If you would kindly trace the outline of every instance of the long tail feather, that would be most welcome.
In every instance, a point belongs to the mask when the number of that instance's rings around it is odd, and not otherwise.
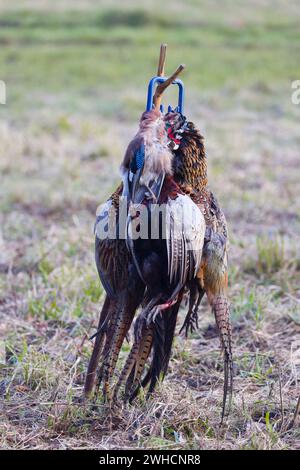
[[[176,304],[158,314],[155,321],[152,325],[152,331],[148,329],[143,336],[144,342],[140,348],[140,353],[136,362],[135,371],[134,375],[130,374],[126,386],[127,390],[126,397],[129,397],[130,404],[138,393],[141,387],[144,388],[150,383],[147,395],[149,397],[153,392],[161,374],[163,379],[166,374],[170,358],[178,313],[182,297],[181,293]],[[150,354],[152,348],[153,354],[151,363],[149,368],[142,379],[141,378],[145,369],[145,365]]]
[[[213,304],[213,311],[215,315],[216,323],[219,331],[222,347],[224,351],[224,386],[223,397],[222,416],[221,421],[223,421],[225,415],[228,391],[229,393],[229,401],[228,412],[231,408],[232,397],[233,391],[233,370],[232,347],[232,337],[230,319],[230,307],[228,299],[224,296],[220,296],[215,297]]]
[[[109,356],[111,346],[115,330],[116,330],[116,325],[118,314],[118,310],[119,308],[117,303],[114,310],[111,315],[110,321],[106,333],[104,346],[101,353],[99,361],[100,363],[100,367],[98,373],[97,384],[96,388],[98,390],[102,382],[104,377],[104,373],[108,356]]]
[[[157,315],[155,323],[153,343],[153,349],[154,347],[151,369],[152,370],[151,379],[148,391],[148,396],[151,395],[159,379],[162,368],[162,366],[164,359],[164,354],[165,332],[165,323],[163,315],[165,315],[169,312],[165,311]]]
[[[169,309],[162,312],[161,321],[164,321],[164,337],[163,348],[161,348],[160,344],[157,345],[161,337],[161,325],[155,321],[153,336],[156,340],[153,344],[153,358],[150,366],[143,378],[135,382],[135,389],[133,386],[129,401],[131,403],[137,395],[141,387],[144,388],[151,382],[148,393],[148,397],[152,393],[159,377],[161,373],[165,376],[168,366],[171,354],[177,318],[180,305],[182,299],[182,295],[181,293],[176,304],[169,308]],[[140,378],[144,370],[139,372]],[[149,357],[150,352],[149,350],[148,355]]]
[[[148,392],[148,395],[151,395],[162,373],[162,379],[166,374],[171,354],[178,312],[182,298],[182,293],[181,293],[176,303],[171,307],[161,313],[158,317],[154,327],[154,333],[153,356],[151,367],[151,379]]]
[[[150,366],[148,370],[146,372],[144,376],[140,381],[140,382],[133,391],[130,396],[128,401],[131,404],[138,394],[140,389],[143,388],[143,389],[146,388],[149,383],[151,379],[152,371],[152,367]]]
[[[170,359],[172,350],[173,340],[175,335],[175,331],[177,320],[178,313],[182,297],[181,295],[179,300],[176,304],[170,308],[169,317],[165,319],[166,325],[165,329],[166,335],[165,333],[164,356],[164,361],[162,367],[162,372],[164,377],[166,375]]]
[[[126,304],[124,307],[124,301],[123,301],[120,308],[118,313],[114,331],[108,352],[105,357],[104,360],[102,375],[103,383],[103,393],[105,398],[109,401],[111,400],[110,388],[110,384],[112,376],[116,366],[117,361],[121,347],[130,327],[133,317],[135,309],[128,309]]]
[[[121,387],[128,379],[128,378],[131,374],[134,368],[135,364],[138,354],[139,349],[139,345],[136,341],[132,347],[125,364],[123,368],[118,381],[114,388],[113,399],[114,400],[116,400],[118,396],[118,393]]]
[[[111,312],[114,308],[114,301],[107,296],[106,296],[100,315],[98,326],[98,333],[96,337],[91,357],[89,363],[86,377],[85,381],[84,392],[85,397],[91,397],[94,391],[96,379],[96,373],[100,357],[103,347],[105,339],[106,334],[104,329],[101,329],[103,324],[108,318]]]
[[[136,388],[140,386],[141,382],[141,377],[144,371],[144,369],[152,348],[153,338],[153,326],[149,326],[145,331],[139,347],[137,357],[131,374],[128,376],[125,389],[125,400],[127,400],[131,397],[132,393]]]

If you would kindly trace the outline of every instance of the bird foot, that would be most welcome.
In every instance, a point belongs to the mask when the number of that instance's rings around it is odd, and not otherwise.
[[[184,334],[187,339],[189,331],[191,334],[199,328],[198,317],[198,311],[194,309],[192,311],[188,312],[185,319],[183,324],[179,332],[181,335],[184,331]]]
[[[167,309],[174,305],[177,301],[177,298],[174,299],[163,304],[160,304],[156,306],[150,311],[148,317],[147,315],[146,322],[147,326],[150,326],[151,323],[155,323],[157,316]]]
[[[147,199],[153,200],[152,201],[155,205],[157,202],[157,198],[156,196],[150,187],[150,186],[145,184],[145,186],[147,190],[150,193],[147,195]]]
[[[137,320],[135,328],[135,333],[136,341],[138,341],[142,338],[144,330],[156,321],[158,315],[175,304],[177,301],[177,297],[174,299],[166,302],[162,304],[157,305],[151,308],[147,307],[143,310]]]

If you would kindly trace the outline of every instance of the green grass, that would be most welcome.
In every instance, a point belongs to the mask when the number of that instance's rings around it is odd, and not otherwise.
[[[278,237],[274,239],[270,239],[265,237],[259,237],[257,240],[258,262],[258,271],[262,273],[271,274],[280,270],[284,266],[286,261],[285,258],[284,243],[284,239]]]
[[[14,115],[29,108],[37,110],[43,106],[75,112],[86,110],[111,116],[117,113],[125,116],[129,107],[126,96],[136,96],[136,108],[143,105],[146,83],[156,70],[157,53],[160,42],[168,42],[169,46],[167,70],[171,71],[181,62],[186,63],[187,69],[183,77],[189,90],[195,90],[199,93],[209,90],[231,89],[236,91],[244,87],[263,86],[272,90],[278,86],[289,87],[291,81],[300,75],[300,66],[295,57],[299,54],[300,34],[297,20],[293,18],[274,18],[271,11],[262,20],[258,17],[244,22],[227,22],[219,15],[206,19],[201,15],[201,9],[192,17],[183,17],[175,11],[172,15],[139,8],[104,8],[92,11],[44,12],[27,10],[2,12],[0,20],[0,62],[1,78],[7,82],[8,94],[8,103],[5,111]]]

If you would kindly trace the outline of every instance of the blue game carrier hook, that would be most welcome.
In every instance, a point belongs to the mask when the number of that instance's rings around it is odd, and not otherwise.
[[[165,82],[169,78],[167,77],[154,76],[149,82],[148,89],[147,102],[146,111],[150,111],[153,107],[153,101],[155,85]],[[168,112],[174,111],[183,114],[184,104],[184,86],[183,82],[179,79],[175,79],[172,83],[178,86],[179,90],[178,97],[178,102],[177,106],[173,109],[169,104],[168,108]],[[162,104],[160,107],[161,113],[165,112]]]

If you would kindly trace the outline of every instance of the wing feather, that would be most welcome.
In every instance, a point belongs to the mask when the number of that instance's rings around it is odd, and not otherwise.
[[[205,222],[201,211],[193,201],[186,195],[179,195],[174,199],[168,199],[166,210],[166,238],[168,265],[168,269],[170,284],[174,286],[173,297],[183,287],[186,282],[194,277],[199,270],[201,259],[204,240],[205,228]]]
[[[98,212],[94,230],[95,236],[95,260],[99,276],[106,293],[112,298],[116,297],[118,290],[122,288],[122,283],[126,283],[126,278],[127,268],[129,261],[129,253],[126,247],[125,240],[114,238],[110,232],[111,231],[114,233],[117,228],[117,211],[111,198],[106,203],[102,205],[101,210]]]

